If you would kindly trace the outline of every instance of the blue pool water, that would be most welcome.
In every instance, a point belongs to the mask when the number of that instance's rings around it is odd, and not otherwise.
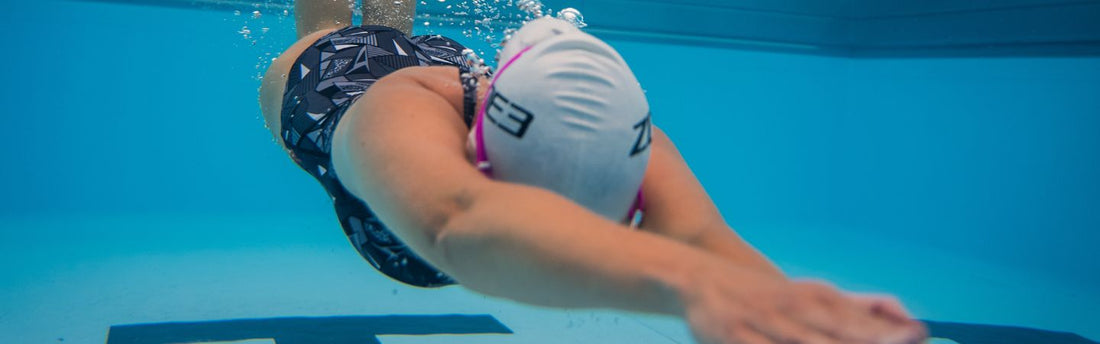
[[[689,335],[677,320],[614,312],[544,310],[486,298],[458,288],[416,291],[381,277],[362,261],[342,236],[325,193],[275,146],[262,122],[256,100],[262,66],[293,41],[293,22],[274,13],[259,20],[227,11],[96,3],[43,1],[9,4],[0,14],[0,59],[5,130],[0,142],[0,343],[102,343],[112,325],[252,318],[397,314],[491,314],[515,334],[462,337],[390,336],[383,343],[500,343],[580,342],[690,343]],[[855,57],[667,41],[604,31],[646,88],[656,124],[669,134],[732,226],[793,276],[829,279],[845,289],[894,293],[921,319],[1016,326],[1071,332],[1100,341],[1100,261],[1094,257],[1100,237],[1100,59],[1091,54]],[[459,28],[418,26],[417,31],[461,36]],[[268,33],[247,39],[237,32],[244,26],[271,28]]]

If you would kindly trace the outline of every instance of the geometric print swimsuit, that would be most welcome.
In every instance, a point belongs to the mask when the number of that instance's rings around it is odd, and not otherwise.
[[[415,254],[379,221],[368,205],[350,193],[334,174],[330,152],[333,130],[348,108],[377,80],[401,68],[417,66],[453,66],[459,68],[461,81],[465,91],[464,118],[468,128],[472,124],[476,85],[461,53],[465,47],[451,39],[436,35],[407,37],[399,31],[383,26],[351,26],[328,34],[309,47],[296,61],[289,74],[281,112],[282,138],[296,164],[318,180],[330,195],[343,230],[360,255],[379,271],[396,280],[417,287],[439,287],[457,283],[453,279],[433,267]]]

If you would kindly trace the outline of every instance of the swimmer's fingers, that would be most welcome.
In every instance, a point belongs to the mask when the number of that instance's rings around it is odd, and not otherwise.
[[[858,310],[856,305],[841,292],[833,286],[827,283],[812,281],[796,283],[798,291],[794,294],[798,302],[792,303],[793,307],[788,310],[791,318],[838,343],[852,344],[859,343],[875,343],[882,335],[882,329]]]
[[[843,298],[849,305],[848,310],[854,316],[866,319],[868,324],[867,328],[872,330],[876,335],[875,343],[896,343],[900,344],[919,343],[927,338],[927,331],[923,324],[912,319],[901,303],[891,296],[883,295],[870,295],[844,294]]]
[[[848,294],[853,300],[871,309],[873,313],[884,316],[899,322],[906,322],[911,320],[911,315],[900,302],[897,298],[889,295],[873,294]]]
[[[795,296],[800,300],[792,304],[800,306],[789,310],[792,317],[808,327],[825,334],[843,343],[861,343],[894,344],[912,343],[924,338],[924,327],[919,323],[908,319],[904,310],[897,301],[889,302],[889,297],[857,298],[840,291],[828,283],[812,282],[803,282],[798,284]],[[886,316],[884,312],[892,313]]]
[[[861,305],[873,315],[882,318],[886,319],[892,323],[908,327],[918,340],[910,342],[916,343],[927,339],[928,333],[926,326],[921,322],[914,320],[910,314],[897,298],[888,295],[870,294],[855,294],[848,297],[854,301]]]
[[[838,300],[828,301],[829,297],[833,294],[829,286],[818,283],[810,283],[802,286],[803,292],[795,295],[801,298],[800,302],[792,303],[787,312],[795,319],[804,325],[832,338],[840,340],[845,343],[863,343],[865,338],[852,334],[861,332],[856,327],[857,319],[837,307],[842,303]]]
[[[843,293],[828,283],[796,281],[780,282],[747,272],[728,278],[724,275],[714,275],[695,284],[696,288],[685,294],[685,317],[698,341],[703,344],[765,343],[772,344],[911,344],[923,339],[923,328],[911,321],[901,322],[875,314],[874,310],[897,312],[898,306],[876,299],[875,303],[867,304]]]

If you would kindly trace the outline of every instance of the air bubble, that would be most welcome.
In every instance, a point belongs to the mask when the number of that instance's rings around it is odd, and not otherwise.
[[[436,0],[440,3],[446,3],[447,12],[454,16],[449,25],[456,25],[461,28],[461,34],[466,37],[482,40],[489,43],[499,56],[501,50],[514,35],[516,30],[508,27],[515,22],[521,26],[535,19],[552,16],[570,23],[579,28],[587,26],[580,11],[573,8],[566,8],[559,11],[552,11],[540,0],[476,0],[456,1]],[[411,0],[418,1],[423,4],[432,0]],[[431,22],[424,25],[431,26]],[[484,55],[483,51],[477,52]]]
[[[480,58],[478,54],[471,49],[464,49],[461,53],[465,61],[466,66],[470,69],[470,74],[478,78],[487,76],[490,71],[490,67],[486,66],[484,60]]]
[[[583,28],[587,26],[584,20],[583,16],[580,11],[574,8],[566,8],[560,11],[559,11],[556,17],[572,24],[578,28]]]
[[[517,7],[521,10],[537,18],[544,16],[542,11],[543,5],[540,0],[519,0],[517,3]]]

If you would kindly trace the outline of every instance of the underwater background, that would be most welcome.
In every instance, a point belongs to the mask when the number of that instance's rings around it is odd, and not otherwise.
[[[1100,338],[1100,259],[1096,258],[1100,231],[1100,1],[987,1],[970,9],[953,2],[763,1],[587,1],[546,1],[551,8],[575,7],[584,13],[592,32],[620,50],[647,92],[655,123],[672,138],[727,220],[743,236],[795,276],[826,278],[846,288],[897,293],[918,317],[1036,327]],[[193,278],[235,263],[229,251],[253,250],[267,257],[287,257],[279,266],[241,265],[278,275],[283,268],[325,269],[298,259],[297,247],[321,248],[349,266],[346,274],[376,274],[344,240],[325,191],[287,159],[264,127],[257,102],[258,79],[269,61],[294,40],[293,19],[265,2],[254,17],[247,1],[211,5],[45,1],[8,2],[0,13],[0,99],[5,129],[0,137],[0,296],[0,343],[54,342],[58,326],[105,332],[106,326],[74,324],[91,319],[119,323],[244,316],[268,309],[258,300],[236,313],[208,308],[181,315],[170,312],[197,299],[189,291],[207,286],[229,294],[261,288],[212,280],[173,288],[151,282],[181,269]],[[475,46],[488,61],[494,55],[491,43],[444,14],[458,0],[433,1],[420,11],[415,34],[444,34]],[[324,293],[311,284],[275,297],[280,303],[313,304],[309,296]],[[211,254],[202,260],[161,265],[154,262],[199,252]],[[132,277],[150,283],[139,288],[117,273],[140,265]],[[308,311],[283,305],[278,312],[326,314],[324,308]],[[75,336],[65,342],[99,342],[104,338]],[[331,306],[334,313],[377,313]]]

